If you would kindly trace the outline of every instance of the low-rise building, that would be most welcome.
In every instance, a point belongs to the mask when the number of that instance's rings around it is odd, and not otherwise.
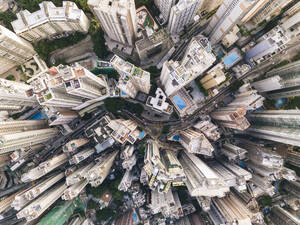
[[[189,94],[186,90],[185,88],[182,88],[169,97],[180,117],[183,117],[192,114],[198,108],[196,103]]]
[[[216,87],[220,84],[226,80],[226,77],[223,71],[223,65],[220,63],[207,72],[207,74],[199,81],[206,90]]]
[[[166,101],[167,98],[165,94],[161,88],[157,88],[156,92],[155,93],[155,97],[149,96],[147,99],[146,105],[150,107],[154,110],[159,112],[168,114],[168,115],[172,114],[173,110],[173,107],[167,102]]]
[[[158,31],[143,32],[143,38],[140,40],[136,41],[135,45],[136,47],[137,52],[141,61],[145,61],[145,60],[155,56],[156,55],[161,52],[167,50],[171,47],[169,35],[167,33],[164,29],[162,29]]]

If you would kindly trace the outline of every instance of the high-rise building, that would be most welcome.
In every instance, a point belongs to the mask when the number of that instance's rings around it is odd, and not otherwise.
[[[62,154],[55,156],[39,164],[38,166],[31,169],[27,172],[23,174],[21,178],[22,182],[28,182],[36,180],[48,173],[67,162],[68,158],[68,157],[66,154],[62,153]]]
[[[223,154],[231,161],[235,161],[244,160],[246,157],[247,151],[244,149],[229,143],[224,143],[222,146],[221,150],[222,154]]]
[[[160,151],[158,144],[154,141],[148,139],[147,145],[145,151],[143,172],[144,170],[145,174],[141,174],[141,180],[143,179],[142,183],[148,183],[149,179],[149,184],[150,189],[155,190],[166,193],[170,190],[171,185],[176,186],[181,186],[185,180],[185,175],[183,169],[174,152],[168,150]]]
[[[66,173],[66,183],[69,187],[70,186],[79,182],[85,179],[85,177],[88,172],[95,164],[96,163],[92,162],[87,164],[81,165],[78,169],[75,167],[71,167],[71,169],[70,170],[66,170],[65,175]]]
[[[50,1],[45,1],[39,4],[40,10],[36,11],[32,13],[27,10],[23,10],[17,13],[17,20],[12,22],[12,26],[16,34],[21,37],[31,42],[39,41],[39,40],[47,38],[53,38],[60,34],[76,32],[76,31],[86,33],[88,32],[89,25],[89,21],[87,17],[81,9],[78,9],[77,5],[73,2],[69,1],[63,1],[62,7],[57,7]]]
[[[193,154],[183,151],[179,159],[179,160],[184,170],[187,179],[185,183],[190,194],[192,197],[201,196],[212,197],[216,196],[221,197],[225,196],[225,193],[229,191],[229,188],[222,177],[218,176],[216,172],[215,172],[208,166],[199,158]]]
[[[208,116],[207,116],[200,121],[193,125],[193,128],[197,131],[199,131],[203,133],[209,140],[216,141],[220,138],[220,133],[217,126],[211,122],[211,118]]]
[[[224,0],[222,4],[217,11],[213,16],[208,26],[205,31],[206,34],[209,35],[212,44],[215,44],[224,38],[226,34],[232,31],[236,24],[240,23],[242,18],[248,13],[250,13],[250,17],[254,15],[255,10],[261,6],[264,2],[269,0],[259,0],[257,4],[255,4],[256,0]],[[252,10],[251,10],[253,6],[255,8]]]
[[[235,108],[240,107],[244,107],[248,110],[255,110],[263,106],[263,105],[265,98],[257,93],[258,92],[257,90],[253,90],[250,86],[250,84],[245,84],[239,89],[239,93],[235,95],[235,99],[230,103],[226,106]]]
[[[212,202],[213,206],[209,212],[209,216],[211,216],[212,211],[215,211],[214,214],[219,215],[223,221],[224,224],[233,224],[237,223],[238,224],[251,225],[252,223],[252,219],[253,215],[251,211],[231,192],[225,197],[221,198],[212,198]]]
[[[220,108],[209,115],[221,125],[225,127],[239,130],[243,130],[247,129],[250,125],[248,121],[245,117],[246,113],[246,108],[242,107],[238,108],[238,107],[233,108],[227,107],[222,107],[224,108]]]
[[[207,90],[217,86],[226,80],[226,77],[222,69],[223,69],[223,67],[221,63],[220,63],[207,72],[207,73],[200,81],[200,82],[205,89]]]
[[[134,154],[134,146],[130,145],[129,145],[125,147],[125,148],[121,153],[120,158],[123,159],[122,165],[123,169],[130,170],[132,169],[135,164],[136,164],[137,160],[136,154]]]
[[[61,196],[63,200],[71,200],[78,196],[80,193],[85,187],[89,182],[88,180],[84,179],[70,186],[65,190],[64,191],[63,195]]]
[[[206,164],[218,174],[218,176],[222,177],[226,183],[229,187],[233,187],[237,190],[241,192],[245,191],[246,189],[246,181],[250,180],[252,178],[252,174],[244,169],[240,167],[235,164],[222,161],[216,162],[218,161],[212,161]]]
[[[31,44],[25,40],[19,37],[14,33],[1,25],[0,26],[0,43],[1,47],[0,54],[0,65],[1,63],[0,74],[1,74],[18,65],[20,65],[24,63],[33,57],[36,53]]]
[[[11,204],[11,205],[14,209],[19,211],[21,209],[28,203],[36,198],[52,186],[56,184],[58,182],[64,177],[64,173],[58,173],[60,174],[56,174],[42,181],[39,181],[32,186],[20,192],[16,195],[14,200]]]
[[[262,36],[259,40],[259,43],[257,44],[248,51],[246,51],[245,56],[245,60],[250,64],[258,64],[267,60],[274,56],[274,55],[279,53],[283,51],[287,46],[291,39],[288,32],[286,32],[282,26],[278,25],[271,30],[267,33]],[[288,25],[285,29],[289,27]]]
[[[285,160],[290,164],[296,166],[296,167],[300,167],[300,153],[296,151],[290,150],[288,150],[286,156]]]
[[[168,25],[168,31],[172,34],[177,34],[182,31],[183,31],[185,27],[193,22],[194,17],[195,17],[197,12],[201,6],[203,2],[202,0],[179,0],[179,1],[176,5],[171,8]]]
[[[287,224],[292,225],[298,225],[300,222],[300,220],[286,210],[282,208],[279,206],[273,206],[270,212],[270,214],[269,218],[272,222],[275,225],[283,225]]]
[[[247,140],[248,139],[242,138],[244,139],[235,139],[238,141],[238,145],[242,148],[247,150],[247,158],[256,163],[257,164],[265,166],[271,168],[282,168],[284,163],[283,159],[276,151],[272,151],[271,149],[264,147],[263,147],[259,144],[255,142]]]
[[[5,134],[9,134],[23,132],[33,130],[42,129],[47,127],[47,121],[45,120],[14,120],[12,121],[0,121],[0,135]]]
[[[179,132],[179,141],[182,145],[187,151],[187,152],[195,154],[200,154],[208,156],[212,156],[212,154],[214,150],[213,146],[210,143],[205,136],[205,135],[200,132],[189,128],[189,129],[184,130]]]
[[[32,90],[32,86],[18,82],[12,81],[7,80],[0,78],[0,107],[4,109],[9,109],[9,107],[11,107],[19,109],[23,106],[32,106],[37,105],[37,101],[34,95]]]
[[[273,185],[272,186],[272,181],[269,180],[264,177],[261,176],[253,173],[252,176],[251,180],[250,180],[253,185],[250,185],[249,188],[251,190],[252,194],[255,198],[265,194],[269,194],[267,195],[272,196],[275,194],[275,189]]]
[[[53,138],[59,134],[59,131],[55,128],[46,128],[48,129],[43,129],[33,130],[16,133],[12,133],[0,135],[0,152],[3,153],[9,152],[35,144],[39,144],[47,141]]]
[[[173,61],[167,61],[164,63],[160,78],[161,83],[164,88],[166,95],[169,96],[173,94],[189,83],[201,74],[211,66],[216,59],[213,53],[208,39],[201,35],[192,38],[188,46],[184,56],[181,62]]]
[[[222,4],[223,0],[204,0],[201,6],[200,11],[200,15],[203,16],[208,15],[206,14],[216,9]]]
[[[74,111],[68,110],[57,110],[53,107],[44,107],[44,111],[47,115],[48,118],[49,126],[60,125],[68,124],[69,123],[73,120],[78,117],[78,113]]]
[[[299,118],[300,112],[299,110],[264,110],[260,111],[252,112],[249,116],[252,125],[246,132],[250,135],[259,138],[287,144],[292,145],[300,146]]]
[[[98,162],[85,174],[85,178],[89,180],[89,181],[93,187],[99,186],[104,180],[107,176],[109,174],[110,170],[114,163],[114,161],[116,157],[119,152],[117,150],[113,152],[103,155],[102,155],[98,158],[97,159]]]
[[[34,199],[45,191],[49,188],[55,184],[63,178],[64,178],[64,174],[62,171],[61,173],[55,174],[48,178],[42,181],[37,183],[37,185],[36,185],[26,192],[25,191],[25,196],[28,200],[32,200]]]
[[[165,22],[167,22],[169,18],[171,12],[171,8],[175,5],[176,1],[174,0],[155,0],[154,2],[157,7],[159,10]]]
[[[75,152],[76,150],[77,149],[89,142],[89,139],[85,138],[79,138],[81,139],[76,139],[72,140],[67,143],[62,147],[64,153],[65,152]]]
[[[121,43],[127,45],[132,46],[134,45],[135,37],[137,32],[136,15],[136,11],[135,4],[134,0],[88,0],[88,5],[100,24],[102,28],[108,37],[113,40]]]
[[[86,69],[77,64],[70,66],[60,65],[56,67],[52,67],[46,72],[35,77],[30,80],[30,84],[33,86],[33,90],[37,97],[38,102],[42,105],[49,106],[68,108],[74,108],[82,104],[88,99],[96,99],[100,101],[108,96],[107,84],[105,76],[96,76],[92,73]]]
[[[36,199],[20,211],[17,214],[17,218],[25,218],[28,222],[37,218],[51,206],[56,200],[60,198],[64,191],[67,187],[64,183],[57,185],[50,190],[41,195],[40,197]]]
[[[151,209],[152,214],[162,213],[162,215],[166,218],[175,218],[177,219],[183,216],[183,213],[181,204],[177,192],[173,192],[170,190],[166,193],[160,193],[156,191],[152,191],[151,194],[151,204],[149,205],[150,211]]]
[[[141,69],[126,61],[125,61],[118,56],[114,55],[110,62],[120,75],[119,81],[117,85],[119,89],[123,92],[122,95],[127,95],[132,98],[136,98],[135,97],[138,91],[144,92],[144,93],[148,94],[150,90],[150,73]]]
[[[289,4],[292,0],[270,0],[268,1],[264,1],[263,7],[261,7],[259,11],[257,11],[255,15],[251,18],[251,22],[256,25],[257,25],[263,21],[265,20],[266,21],[270,20],[271,18],[279,14],[284,7]]]
[[[284,66],[270,71],[266,73],[265,79],[253,83],[250,85],[259,92],[264,93],[267,97],[272,99],[292,97],[293,96],[300,96],[300,92],[298,79],[300,76],[300,61],[295,61],[297,62],[290,63]]]
[[[86,159],[95,153],[95,149],[93,148],[88,148],[86,149],[85,149],[72,156],[72,157],[69,161],[69,162],[71,165],[74,164],[78,164]]]
[[[300,184],[298,182],[286,181],[283,184],[283,189],[289,193],[294,194],[292,195],[299,196],[300,194]]]
[[[135,177],[132,171],[128,170],[127,169],[123,176],[122,181],[121,179],[120,183],[118,187],[118,190],[125,192],[127,192],[130,187],[131,187],[132,183],[135,178]]]

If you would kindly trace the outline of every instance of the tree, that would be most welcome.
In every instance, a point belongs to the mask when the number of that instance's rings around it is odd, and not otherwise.
[[[58,49],[60,49],[76,44],[85,38],[87,36],[84,34],[79,32],[75,32],[75,33],[70,35],[70,36],[54,40],[42,40],[33,45],[35,50],[38,54],[45,62],[49,64],[49,61],[50,53]]]
[[[260,208],[264,208],[266,206],[272,206],[272,199],[271,197],[267,195],[264,195],[260,197],[258,201],[258,203],[260,207]]]
[[[89,33],[91,36],[94,46],[94,51],[96,55],[100,58],[102,58],[106,57],[109,53],[106,48],[105,43],[104,33],[100,27],[96,19],[92,19],[90,22]]]
[[[108,98],[104,100],[104,103],[105,107],[107,110],[108,111],[112,113],[116,113],[117,111],[122,109],[125,108],[125,101],[123,99],[119,98]]]
[[[104,103],[105,107],[109,112],[114,113],[118,112],[119,110],[123,110],[125,109],[135,114],[140,116],[143,113],[144,109],[142,105],[138,103],[132,103],[125,100],[121,98],[108,98],[104,100]]]
[[[17,19],[16,15],[14,13],[10,12],[0,12],[0,22],[2,22],[6,28],[7,28],[12,31],[13,31],[13,29],[11,23],[13,21]]]
[[[105,208],[101,210],[97,210],[96,213],[96,217],[97,221],[104,221],[110,218],[110,217],[114,217],[115,215],[114,211],[108,208]]]

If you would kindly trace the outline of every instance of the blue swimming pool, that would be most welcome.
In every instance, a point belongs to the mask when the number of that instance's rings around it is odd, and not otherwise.
[[[186,104],[185,103],[179,95],[178,94],[173,97],[173,101],[180,110],[184,110],[182,109],[186,108]]]
[[[173,136],[173,140],[178,141],[179,140],[179,136],[178,135],[174,135],[176,136]]]
[[[30,118],[29,120],[41,120],[45,119],[42,114],[43,113],[39,112],[37,113]]]
[[[133,222],[136,223],[138,219],[137,214],[135,213],[133,213]]]
[[[235,52],[233,52],[227,56],[223,59],[223,63],[224,63],[226,67],[229,67],[235,63],[240,59],[240,56]]]
[[[145,131],[142,131],[139,135],[138,137],[139,139],[143,139],[146,134]]]
[[[279,98],[281,99],[277,99],[275,103],[275,107],[277,108],[281,108],[282,106],[286,104],[288,99],[286,98]]]

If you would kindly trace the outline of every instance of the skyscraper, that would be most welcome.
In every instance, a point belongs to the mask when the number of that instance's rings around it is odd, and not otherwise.
[[[237,94],[235,94],[235,99],[230,103],[226,106],[235,108],[238,107],[244,107],[248,110],[255,110],[263,106],[263,105],[265,98],[257,93],[259,91],[251,89],[250,85],[249,84],[245,84],[239,89],[239,93]]]
[[[245,16],[250,17],[254,16],[256,10],[260,8],[263,3],[270,0],[257,0],[259,1],[253,0],[224,0],[222,4],[214,15],[205,31],[206,34],[209,35],[212,44],[215,44],[224,38],[226,34],[227,34],[233,30],[236,24],[241,23],[243,17]],[[250,15],[245,15],[248,13]]]
[[[17,109],[21,109],[22,106],[32,106],[37,105],[37,101],[32,90],[32,86],[18,82],[12,81],[7,80],[0,78],[0,106],[4,109],[8,109],[12,107],[14,108],[17,107]]]
[[[224,108],[219,108],[219,109],[215,111],[210,114],[212,118],[218,121],[218,123],[225,127],[226,127],[239,130],[243,130],[247,129],[250,125],[248,121],[245,117],[246,113],[246,108],[242,107],[238,108],[238,107],[233,108],[227,107],[222,107]]]
[[[207,156],[212,156],[214,149],[213,147],[205,136],[201,132],[191,129],[185,129],[187,130],[180,131],[179,134],[179,141],[183,146],[189,153],[206,155]]]
[[[278,15],[285,6],[289,4],[292,0],[271,0],[267,1],[262,1],[264,2],[263,7],[260,8],[251,19],[251,22],[257,25],[263,21],[265,20],[268,21],[274,16]]]
[[[43,195],[36,199],[20,211],[17,214],[17,218],[19,218],[19,219],[24,217],[28,222],[37,218],[44,212],[59,198],[60,198],[64,191],[67,187],[64,183],[62,183],[48,191],[43,194]]]
[[[223,178],[219,176],[208,166],[199,158],[193,154],[184,151],[179,158],[179,160],[185,172],[187,180],[185,182],[190,195],[194,197],[199,196],[213,197],[214,196],[222,197],[226,195],[224,194],[229,191],[229,186],[225,182]]]
[[[101,185],[104,180],[107,176],[109,174],[110,170],[114,163],[114,161],[116,157],[119,152],[117,150],[113,152],[103,155],[101,155],[97,160],[99,161],[84,175],[87,180],[91,183],[91,185],[95,187]]]
[[[192,38],[188,46],[183,58],[181,62],[173,61],[167,61],[164,63],[160,78],[161,83],[163,86],[166,94],[168,97],[189,83],[210,67],[216,59],[213,53],[208,39],[201,35],[197,36]]]
[[[86,69],[77,64],[70,66],[60,65],[56,67],[52,67],[46,72],[35,77],[30,80],[30,84],[33,86],[33,90],[37,97],[38,102],[42,105],[49,106],[68,108],[74,108],[84,103],[88,99],[93,99],[102,100],[108,96],[108,87],[105,76],[96,76]]]
[[[25,147],[36,144],[42,143],[47,141],[59,134],[59,130],[55,128],[48,128],[46,129],[42,129],[26,131],[21,132],[17,133],[12,133],[0,135],[0,152],[2,153],[9,152]]]
[[[174,0],[154,0],[155,4],[161,13],[164,19],[164,21],[168,21],[171,11],[171,9],[175,4],[176,1]]]
[[[274,225],[283,225],[287,224],[292,225],[298,225],[300,221],[293,215],[286,210],[282,208],[281,207],[276,205],[277,206],[273,206],[270,213],[270,217],[269,217]]]
[[[145,92],[143,93],[149,94],[150,88],[150,73],[142,69],[137,67],[130,63],[122,59],[118,56],[114,55],[110,62],[113,66],[118,72],[120,76],[119,80],[117,85],[123,93],[121,93],[125,96],[127,95],[132,98],[135,98],[138,91]]]
[[[220,198],[212,198],[212,203],[213,205],[212,210],[215,210],[214,214],[221,216],[223,221],[224,221],[224,224],[233,224],[235,223],[247,225],[251,225],[252,223],[251,218],[252,220],[253,214],[234,194],[230,192],[226,197]],[[210,210],[209,215],[212,213]]]
[[[253,83],[250,85],[259,92],[263,93],[269,98],[273,99],[290,97],[295,96],[300,96],[300,89],[299,87],[300,83],[298,80],[300,76],[300,61],[295,61],[297,62],[290,63],[284,66],[270,71],[266,73],[265,79]]]
[[[186,26],[193,22],[193,20],[198,10],[203,2],[202,0],[179,0],[179,2],[174,6],[171,9],[168,26],[168,31],[172,34],[177,34],[182,31],[185,27]]]
[[[14,33],[1,25],[0,26],[0,43],[1,47],[0,54],[0,65],[1,63],[0,74],[1,74],[16,66],[24,63],[33,57],[36,53],[33,48],[33,47],[30,43],[19,37]]]
[[[17,20],[13,21],[12,24],[13,28],[17,35],[27,40],[27,41],[34,42],[46,38],[51,38],[59,34],[77,32],[75,31],[87,33],[89,26],[89,21],[87,17],[81,9],[78,9],[77,5],[73,2],[69,1],[63,1],[62,7],[57,7],[50,1],[45,1],[39,4],[40,10],[36,11],[32,13],[27,10],[23,10],[17,13]]]
[[[134,0],[89,0],[88,4],[90,8],[100,24],[105,33],[113,40],[121,43],[125,45],[133,46],[134,44],[136,33],[137,32],[136,15],[135,3]]]
[[[62,165],[68,161],[68,157],[66,154],[62,153],[62,154],[54,156],[51,158],[39,164],[38,166],[31,169],[27,172],[23,174],[21,178],[22,182],[28,182],[36,180],[40,178],[51,171]]]
[[[17,133],[27,131],[40,129],[48,127],[47,126],[47,121],[45,120],[16,120],[12,121],[0,121],[0,135],[5,134],[13,133]]]
[[[263,111],[257,111],[250,114],[249,116],[252,126],[245,132],[252,136],[259,138],[292,145],[300,146],[300,134],[299,130],[300,118],[300,110],[265,110]]]
[[[180,201],[177,192],[173,192],[170,190],[166,193],[160,193],[156,191],[152,191],[151,194],[151,203],[149,206],[153,214],[162,213],[162,215],[166,218],[178,218],[183,216],[183,213]]]

